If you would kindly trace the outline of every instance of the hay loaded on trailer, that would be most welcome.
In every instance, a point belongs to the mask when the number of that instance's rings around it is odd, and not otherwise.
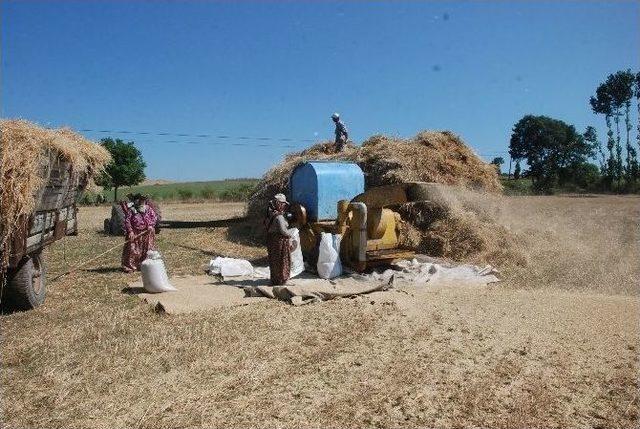
[[[1,305],[17,309],[31,309],[43,303],[46,295],[45,275],[46,271],[42,249],[67,235],[75,235],[78,231],[76,204],[91,177],[99,172],[111,158],[106,150],[68,129],[44,129],[28,122],[19,120],[1,120],[0,125],[1,134],[0,151],[0,209],[0,279],[2,286]]]

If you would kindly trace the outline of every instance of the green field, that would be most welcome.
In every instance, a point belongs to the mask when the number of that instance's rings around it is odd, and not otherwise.
[[[251,195],[258,181],[257,179],[233,179],[229,180],[206,181],[200,182],[181,182],[165,184],[146,185],[118,188],[118,199],[122,200],[130,193],[142,193],[150,196],[153,200],[160,201],[184,201],[207,200],[238,201],[244,201]],[[81,203],[88,204],[94,204],[98,198],[98,193],[86,192]],[[106,191],[101,192],[107,202],[112,202],[114,197],[114,190]]]

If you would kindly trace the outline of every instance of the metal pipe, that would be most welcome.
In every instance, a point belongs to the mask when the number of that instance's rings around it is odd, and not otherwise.
[[[362,202],[351,202],[350,205],[354,211],[358,212],[360,220],[359,231],[358,257],[358,261],[361,262],[366,263],[367,236],[367,206]]]

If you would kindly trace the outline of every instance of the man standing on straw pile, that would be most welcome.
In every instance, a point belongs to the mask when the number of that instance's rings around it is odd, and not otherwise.
[[[334,113],[331,117],[335,124],[335,142],[336,152],[343,152],[344,146],[348,140],[348,134],[347,129],[344,123],[340,119],[339,113]]]
[[[155,250],[155,227],[157,219],[157,215],[151,206],[147,202],[147,197],[141,194],[128,195],[131,202],[120,202],[121,206],[125,215],[124,225],[126,242],[123,249],[122,258],[122,271],[129,273],[140,269],[140,266],[146,257],[148,250]]]
[[[270,279],[273,286],[286,284],[290,276],[291,260],[291,252],[294,248],[295,243],[291,241],[292,236],[288,231],[288,223],[284,216],[285,210],[289,204],[284,194],[278,193],[270,202],[264,224],[267,230],[267,244],[270,272]]]

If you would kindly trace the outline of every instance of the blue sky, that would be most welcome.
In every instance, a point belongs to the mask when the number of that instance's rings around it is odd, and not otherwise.
[[[410,136],[423,129],[449,129],[461,135],[478,153],[489,159],[507,149],[512,125],[526,113],[550,115],[576,125],[579,130],[594,124],[604,137],[604,120],[592,114],[587,100],[607,74],[626,68],[640,70],[640,2],[372,2],[143,2],[139,1],[33,2],[3,1],[1,6],[2,26],[2,117],[20,117],[51,126],[67,125],[76,129],[138,131],[154,133],[226,135],[234,139],[82,132],[93,140],[109,135],[135,141],[147,161],[147,177],[177,180],[197,180],[259,176],[290,151],[304,148],[312,140],[332,138],[333,128],[329,115],[340,111],[355,141],[360,142],[375,133]],[[296,141],[241,139],[236,137],[284,138]]]

